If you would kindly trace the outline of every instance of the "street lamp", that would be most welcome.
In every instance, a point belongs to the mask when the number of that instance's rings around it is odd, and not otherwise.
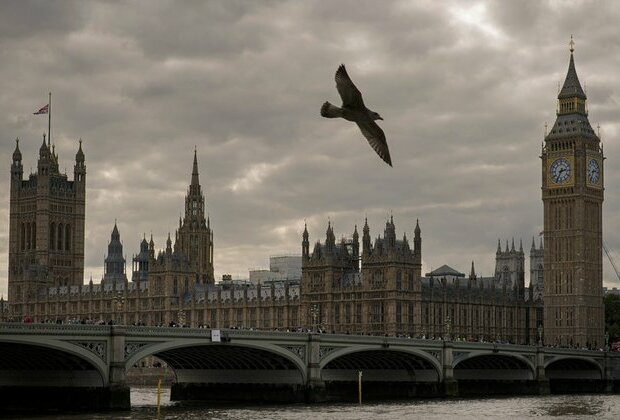
[[[316,331],[318,328],[317,324],[318,312],[319,310],[318,305],[314,304],[312,304],[310,309],[310,313],[312,317],[313,323],[313,329]]]
[[[608,345],[609,338],[609,334],[606,330],[605,334],[604,339],[605,337],[605,351],[608,351],[609,350]]]
[[[123,309],[124,302],[124,298],[123,294],[119,291],[116,296],[115,299],[116,310],[118,313],[118,323],[119,325],[123,323],[122,317],[123,317],[122,311]]]
[[[541,346],[542,346],[542,337],[543,329],[542,325],[543,324],[539,325],[537,330],[538,332],[538,345]]]
[[[446,341],[450,341],[451,329],[451,318],[449,314],[446,318],[446,324],[445,322],[446,330],[446,335],[445,339]]]
[[[182,309],[181,308],[178,312],[178,322],[180,327],[184,327],[185,326],[186,318],[186,314],[184,310]]]

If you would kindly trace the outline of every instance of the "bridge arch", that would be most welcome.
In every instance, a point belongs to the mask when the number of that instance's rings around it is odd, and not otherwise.
[[[84,387],[104,387],[109,385],[109,368],[103,358],[109,357],[103,352],[101,357],[80,344],[35,336],[16,339],[3,340],[0,344],[0,385],[23,386],[57,386],[61,383],[65,386]]]
[[[126,360],[125,367],[129,368],[145,357],[153,355],[163,360],[174,370],[178,382],[205,382],[205,374],[210,376],[209,382],[233,382],[237,380],[247,383],[260,383],[265,380],[271,383],[284,383],[305,384],[307,376],[305,362],[290,351],[280,346],[269,344],[246,343],[238,341],[231,343],[213,343],[200,339],[182,339],[151,344],[146,346]]]
[[[567,355],[563,355],[554,357],[546,361],[544,365],[545,369],[545,376],[549,379],[590,379],[599,380],[604,378],[604,371],[600,364],[593,359],[586,357]]]
[[[440,362],[428,353],[424,351],[410,348],[393,346],[386,348],[380,348],[376,346],[356,346],[336,350],[330,353],[320,361],[320,367],[323,380],[330,381],[357,381],[358,372],[362,370],[365,380],[400,382],[442,382],[442,371]]]
[[[453,363],[453,371],[455,380],[534,380],[536,369],[533,363],[525,357],[518,354],[506,353],[500,353],[485,351],[473,352],[455,359]]]

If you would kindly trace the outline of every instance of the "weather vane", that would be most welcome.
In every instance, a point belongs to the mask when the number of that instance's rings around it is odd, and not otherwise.
[[[570,52],[573,53],[574,51],[574,46],[575,44],[573,39],[573,35],[571,33],[571,37],[569,45],[570,45]]]

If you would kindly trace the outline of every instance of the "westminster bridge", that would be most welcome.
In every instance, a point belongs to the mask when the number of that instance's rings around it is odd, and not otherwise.
[[[357,398],[359,373],[361,372],[364,398],[431,397],[497,393],[512,394],[540,394],[570,392],[620,392],[620,353],[504,344],[430,340],[390,337],[225,329],[217,330],[190,328],[0,323],[0,410],[15,407],[44,407],[82,409],[128,409],[130,405],[129,390],[125,380],[127,370],[145,357],[155,356],[163,360],[174,370],[175,376],[170,398],[175,400],[308,402]]]

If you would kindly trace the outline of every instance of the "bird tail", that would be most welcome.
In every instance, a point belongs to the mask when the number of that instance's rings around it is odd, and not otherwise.
[[[321,115],[322,116],[328,118],[338,118],[343,116],[343,113],[342,108],[335,106],[328,102],[325,102],[322,106],[320,111]]]

